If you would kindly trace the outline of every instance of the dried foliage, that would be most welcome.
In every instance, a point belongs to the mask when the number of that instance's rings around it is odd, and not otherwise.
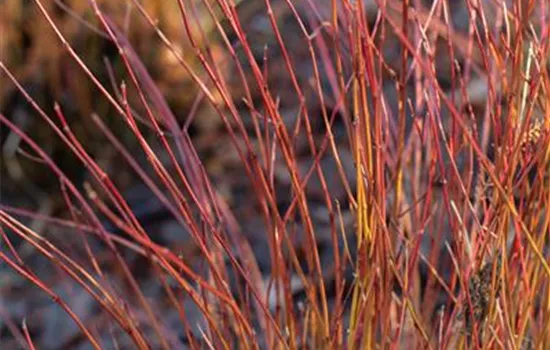
[[[410,348],[451,349],[543,349],[550,341],[550,214],[550,148],[549,5],[544,1],[424,1],[198,0],[148,1],[8,0],[0,3],[0,135],[2,143],[0,226],[0,348],[275,349],[387,349]]]
[[[465,309],[464,313],[466,332],[471,335],[474,331],[474,322],[479,330],[479,339],[481,339],[483,334],[481,325],[489,315],[491,300],[495,300],[499,297],[500,291],[499,276],[501,275],[502,259],[499,255],[496,261],[487,263],[474,275],[469,279],[468,292],[469,301],[465,302]],[[493,275],[497,277],[496,282],[493,284]]]

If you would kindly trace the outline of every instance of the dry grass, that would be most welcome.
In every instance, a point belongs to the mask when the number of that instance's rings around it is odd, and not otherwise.
[[[543,1],[432,1],[428,8],[419,1],[331,1],[287,0],[259,2],[216,0],[134,1],[35,1],[31,3],[8,1],[0,5],[5,34],[0,57],[3,149],[0,266],[5,282],[0,288],[0,342],[11,348],[174,348],[253,349],[544,348],[550,333],[549,201],[550,193],[548,5]],[[158,219],[140,209],[153,199]]]

